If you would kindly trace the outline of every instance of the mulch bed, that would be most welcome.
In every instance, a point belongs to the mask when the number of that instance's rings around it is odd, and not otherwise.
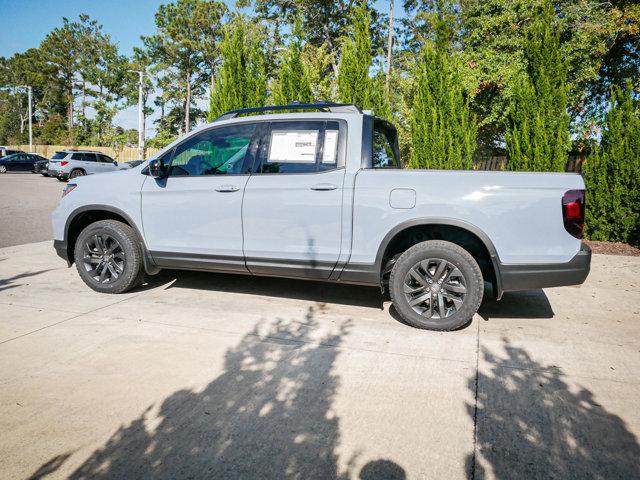
[[[620,255],[625,256],[640,256],[640,248],[635,247],[625,243],[619,242],[593,241],[585,241],[591,248],[594,254]]]

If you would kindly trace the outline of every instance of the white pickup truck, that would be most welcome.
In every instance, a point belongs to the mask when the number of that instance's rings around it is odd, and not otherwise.
[[[230,112],[169,145],[154,158],[131,170],[72,179],[53,215],[55,249],[70,265],[75,262],[81,278],[94,290],[107,293],[125,292],[141,283],[144,275],[166,268],[216,271],[380,286],[389,289],[394,306],[404,320],[415,327],[438,330],[452,330],[470,321],[483,297],[485,281],[491,284],[494,296],[499,299],[504,292],[583,283],[589,271],[591,252],[582,242],[585,201],[583,179],[577,174],[415,170],[401,169],[395,128],[389,123],[361,111],[353,105],[321,104],[256,108]]]

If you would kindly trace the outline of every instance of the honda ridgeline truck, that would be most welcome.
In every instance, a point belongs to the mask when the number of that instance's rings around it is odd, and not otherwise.
[[[323,104],[297,104],[232,111],[178,139],[149,161],[129,170],[77,178],[68,184],[53,217],[54,245],[59,256],[76,266],[81,279],[93,290],[106,293],[124,293],[161,269],[186,269],[315,280],[386,287],[397,312],[411,326],[435,330],[452,330],[467,323],[480,306],[486,281],[498,300],[505,292],[583,283],[589,272],[591,250],[581,242],[585,209],[584,182],[578,174],[465,171],[411,170],[401,168],[396,128],[352,105]]]

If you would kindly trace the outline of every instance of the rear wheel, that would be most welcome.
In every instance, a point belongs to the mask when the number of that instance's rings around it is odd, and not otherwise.
[[[404,321],[417,328],[446,331],[455,329],[469,322],[478,309],[482,300],[484,285],[481,271],[475,259],[464,249],[450,242],[435,240],[420,243],[407,250],[398,258],[391,272],[389,283],[390,294],[395,308]]]
[[[76,241],[74,254],[76,267],[82,280],[93,290],[103,293],[122,293],[142,283],[144,275],[144,271],[142,267],[142,249],[136,234],[131,227],[121,222],[113,220],[103,220],[91,224],[82,231]]]
[[[69,176],[69,179],[72,179],[77,177],[86,175],[84,171],[79,169],[76,169],[72,171]]]

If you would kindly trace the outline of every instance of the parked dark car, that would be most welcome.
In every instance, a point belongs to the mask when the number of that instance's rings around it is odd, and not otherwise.
[[[45,158],[38,156],[40,159],[35,162],[34,165],[33,173],[39,173],[46,177],[50,176],[49,175],[48,172],[48,168],[49,160]]]
[[[34,170],[34,164],[40,160],[44,160],[44,158],[36,154],[17,153],[0,158],[0,174],[10,171],[23,171],[30,172]]]

